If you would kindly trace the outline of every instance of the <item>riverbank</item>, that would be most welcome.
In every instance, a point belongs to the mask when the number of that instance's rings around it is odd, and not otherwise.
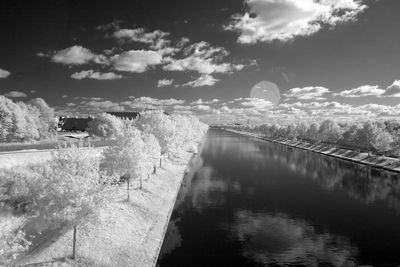
[[[269,139],[257,134],[233,130],[231,129],[224,129],[226,131],[243,135],[252,137],[266,141],[278,143],[284,145],[309,151],[333,157],[343,160],[350,161],[355,163],[367,165],[372,167],[386,170],[396,172],[400,172],[400,159],[396,158],[379,156],[380,155],[370,155],[365,152],[359,152],[352,150],[333,147],[323,144],[311,144],[306,142],[298,141],[293,141],[287,140],[285,141]]]
[[[58,149],[30,149],[28,150],[14,151],[0,152],[0,169],[5,168],[19,167],[24,166],[31,165],[42,164],[51,159],[53,151],[54,153]],[[105,147],[96,147],[95,150],[97,154],[93,156],[99,156]],[[85,149],[84,147],[80,149]]]
[[[185,151],[172,159],[163,159],[163,168],[158,168],[156,173],[143,181],[143,190],[138,189],[140,181],[133,181],[130,188],[136,188],[130,192],[130,201],[127,201],[125,184],[121,185],[116,196],[116,200],[99,210],[99,220],[95,224],[78,227],[77,240],[77,261],[74,262],[67,258],[72,254],[73,229],[63,229],[42,234],[27,252],[13,264],[21,266],[94,266],[155,266],[165,233],[184,175],[186,167],[193,154]]]

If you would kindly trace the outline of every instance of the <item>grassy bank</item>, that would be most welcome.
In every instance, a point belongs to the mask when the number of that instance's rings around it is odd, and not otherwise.
[[[400,159],[396,158],[389,157],[385,157],[378,155],[372,155],[365,152],[358,152],[353,150],[334,147],[324,144],[313,144],[301,141],[279,140],[269,139],[257,134],[240,131],[233,130],[229,129],[224,129],[227,131],[240,134],[257,138],[263,140],[277,143],[321,154],[353,162],[355,163],[368,165],[373,167],[396,172],[400,172]]]
[[[126,186],[122,185],[118,192],[117,200],[101,208],[100,212],[99,221],[92,225],[80,226],[81,228],[78,232],[78,242],[77,249],[78,259],[75,263],[67,259],[72,249],[72,229],[61,229],[49,233],[45,233],[37,238],[36,243],[14,264],[34,266],[155,266],[168,222],[183,178],[186,166],[192,155],[191,153],[185,152],[172,159],[166,159],[163,164],[163,168],[158,169],[157,174],[152,175],[143,182],[143,190],[135,189],[131,194],[130,201],[126,201]],[[135,181],[131,187],[135,188],[139,187],[139,182]]]
[[[77,144],[83,142],[92,146],[97,147],[102,146],[106,146],[110,144],[111,141],[96,137],[88,137],[88,133],[77,133],[59,132],[54,138],[37,141],[28,142],[22,143],[0,143],[0,154],[5,153],[17,151],[34,150],[40,150],[55,149],[61,144]]]

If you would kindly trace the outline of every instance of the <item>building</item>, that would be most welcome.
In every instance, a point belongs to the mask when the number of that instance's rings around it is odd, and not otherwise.
[[[132,120],[136,119],[139,115],[139,112],[106,112],[106,113],[114,116],[121,119],[127,119]]]
[[[62,131],[86,131],[86,130],[88,127],[89,122],[93,120],[93,118],[65,118],[65,119],[63,123],[60,127]]]

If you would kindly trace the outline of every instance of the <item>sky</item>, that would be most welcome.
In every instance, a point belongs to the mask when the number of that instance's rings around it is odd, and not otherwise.
[[[25,101],[40,96],[61,115],[84,115],[107,111],[134,111],[145,109],[162,108],[170,112],[194,114],[211,123],[251,121],[265,121],[282,118],[347,117],[388,117],[395,118],[400,115],[400,8],[400,0],[214,0],[78,1],[12,1],[0,0],[0,93],[16,101]],[[262,81],[269,81],[278,85],[281,95],[279,104],[275,105],[266,99],[250,98],[251,87]]]

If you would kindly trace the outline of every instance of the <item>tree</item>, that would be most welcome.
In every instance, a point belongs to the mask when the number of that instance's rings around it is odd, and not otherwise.
[[[144,142],[144,146],[145,152],[147,155],[149,163],[149,166],[145,169],[150,169],[154,173],[156,173],[156,167],[161,155],[161,149],[159,144],[157,140],[153,134],[146,133],[142,133],[142,138]]]
[[[322,142],[333,143],[337,143],[337,142],[341,137],[341,130],[337,123],[334,121],[330,119],[326,120],[324,120],[321,124],[319,128],[318,134],[320,139]]]
[[[344,131],[342,138],[342,142],[346,145],[351,146],[357,146],[358,139],[357,141],[358,132],[360,131],[360,126],[357,124],[352,124],[348,129]]]
[[[157,110],[155,111],[149,111],[141,113],[138,119],[135,120],[135,126],[142,131],[146,133],[150,133],[154,135],[157,139],[161,148],[161,155],[173,153],[179,143],[179,131],[185,131],[185,129],[178,129],[175,121],[173,120],[161,110]],[[161,166],[161,159],[160,164]]]
[[[287,125],[286,130],[286,134],[287,138],[291,139],[292,140],[296,140],[299,134],[297,130],[296,125],[292,124],[288,124],[290,125]]]
[[[311,124],[307,131],[307,137],[310,141],[315,142],[319,142],[319,124],[315,122]]]
[[[31,243],[25,238],[25,234],[23,230],[21,230],[21,226],[24,220],[23,216],[16,216],[12,215],[10,211],[5,211],[4,206],[0,212],[1,219],[0,222],[0,265],[6,266],[13,260],[23,251],[27,249]]]
[[[113,145],[104,150],[101,165],[102,169],[111,175],[125,178],[127,182],[127,197],[129,201],[130,180],[138,178],[140,179],[140,189],[142,186],[142,176],[145,172],[148,163],[148,159],[144,142],[142,138],[142,132],[133,126],[128,124],[124,128],[120,136]]]
[[[85,148],[73,146],[67,148],[59,148],[57,152],[53,154],[53,158],[48,164],[37,169],[40,173],[43,192],[33,202],[34,206],[31,208],[38,212],[41,224],[37,226],[39,230],[50,227],[55,228],[62,226],[73,226],[73,243],[72,258],[75,259],[76,255],[76,235],[78,225],[83,221],[90,221],[96,218],[98,208],[113,196],[114,186],[112,186],[113,177],[101,172],[99,168],[100,161],[99,157],[94,156],[97,152],[92,148]]]
[[[391,146],[394,141],[392,135],[383,129],[379,127],[378,128],[376,134],[373,140],[372,141],[372,145],[377,151],[385,154],[386,153],[393,148]]]
[[[378,130],[378,128],[376,124],[370,121],[365,121],[361,130],[360,128],[357,135],[358,145],[358,146],[366,149],[370,151],[374,149],[373,144],[373,142],[376,137]]]
[[[88,131],[89,135],[92,135],[97,136],[105,138],[114,138],[121,135],[121,132],[123,128],[123,124],[122,120],[110,114],[104,113],[102,113],[88,123],[87,133]]]
[[[296,130],[298,134],[298,138],[299,137],[302,139],[307,139],[307,132],[309,128],[309,125],[305,122],[303,121],[299,123],[296,126]]]
[[[51,136],[52,132],[54,133],[54,113],[51,108],[49,108],[43,99],[35,99],[30,102],[32,104],[26,104],[22,102],[15,103],[11,100],[3,96],[0,96],[0,141],[5,142],[20,142],[43,139]]]
[[[45,138],[50,136],[55,133],[56,126],[56,122],[55,118],[54,109],[49,107],[45,100],[41,98],[34,98],[28,102],[29,105],[38,109],[39,113],[38,118],[40,123],[39,127],[38,127],[41,138]]]

